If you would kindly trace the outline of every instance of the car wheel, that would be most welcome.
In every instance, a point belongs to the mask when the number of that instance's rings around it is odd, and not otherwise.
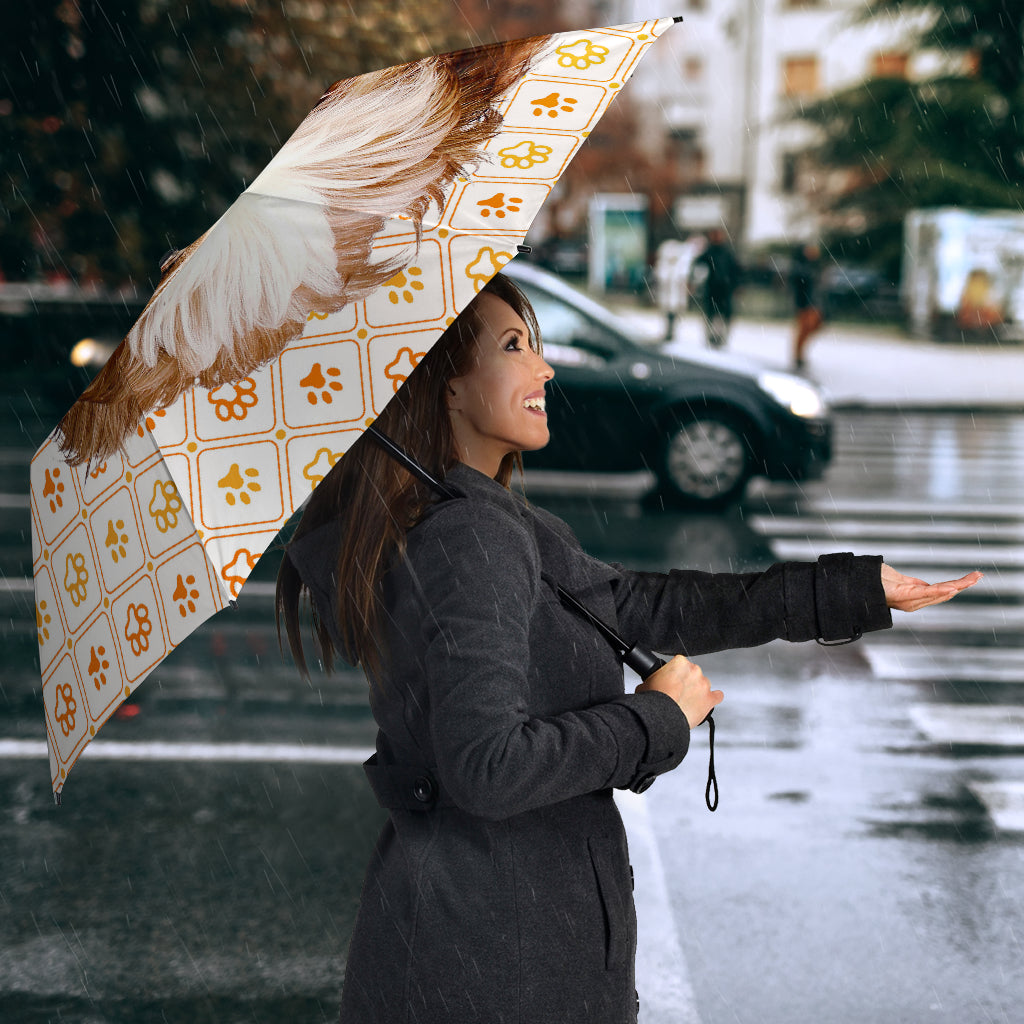
[[[751,454],[742,428],[725,413],[709,412],[676,425],[667,438],[663,449],[660,470],[660,484],[666,497],[687,505],[722,506],[739,497],[745,488],[752,471]]]

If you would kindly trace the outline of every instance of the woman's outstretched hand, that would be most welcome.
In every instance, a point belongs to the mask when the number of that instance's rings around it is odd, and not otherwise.
[[[905,576],[884,563],[881,568],[881,578],[888,608],[908,612],[912,612],[931,605],[948,601],[962,591],[976,584],[984,575],[979,571],[972,572],[956,580],[930,584],[920,579]]]
[[[699,667],[681,655],[676,655],[669,662],[652,674],[636,688],[636,692],[657,690],[671,696],[677,703],[686,717],[691,728],[701,724],[714,707],[724,699],[724,693],[718,690],[712,691],[709,682]]]

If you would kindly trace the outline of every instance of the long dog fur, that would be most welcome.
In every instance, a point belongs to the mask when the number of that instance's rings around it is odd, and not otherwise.
[[[370,264],[371,241],[389,218],[401,213],[411,218],[419,238],[423,218],[431,203],[442,204],[445,190],[499,130],[502,118],[493,107],[524,74],[551,37],[543,36],[438,56],[340,82],[331,87],[285,145],[218,222],[171,261],[143,313],[107,363],[59,425],[62,452],[70,465],[110,458],[148,412],[167,406],[196,384],[209,389],[241,379],[277,356],[302,330],[309,311],[331,312],[370,294],[414,256]]]

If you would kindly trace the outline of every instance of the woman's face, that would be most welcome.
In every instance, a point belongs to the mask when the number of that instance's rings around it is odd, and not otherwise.
[[[476,339],[472,369],[463,376],[449,381],[448,406],[459,460],[493,478],[498,472],[502,459],[510,452],[536,450],[547,445],[549,437],[544,401],[544,384],[554,376],[554,371],[530,345],[529,330],[520,316],[502,299],[486,292],[478,298],[481,328]]]

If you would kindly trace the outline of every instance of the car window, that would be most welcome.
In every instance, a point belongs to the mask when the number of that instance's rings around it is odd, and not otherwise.
[[[562,300],[520,282],[520,285],[527,294],[537,316],[546,354],[551,346],[554,350],[571,348],[604,362],[611,360],[619,353],[621,346],[617,337],[599,324]]]

